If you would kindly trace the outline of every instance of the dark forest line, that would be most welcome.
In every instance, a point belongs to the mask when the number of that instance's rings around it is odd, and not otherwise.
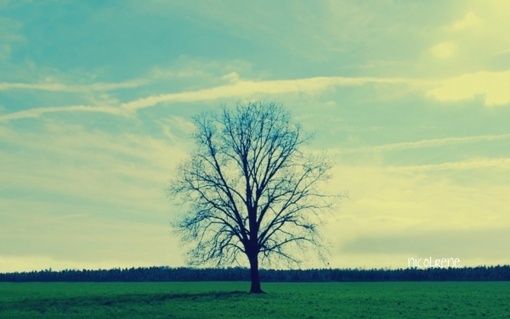
[[[341,282],[364,281],[369,282],[378,281],[510,281],[510,265],[502,266],[489,266],[454,268],[436,268],[420,269],[416,268],[394,269],[320,269],[288,270],[260,269],[260,275],[263,282]],[[249,269],[241,267],[225,268],[199,268],[181,267],[177,268],[165,267],[142,267],[140,268],[122,268],[91,270],[72,270],[52,271],[51,269],[40,271],[5,273],[0,274],[0,282],[154,282],[177,281],[250,281]]]

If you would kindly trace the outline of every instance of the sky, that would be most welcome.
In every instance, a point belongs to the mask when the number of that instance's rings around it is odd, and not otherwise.
[[[0,0],[0,272],[33,270],[185,265],[185,251],[169,222],[179,211],[165,190],[180,164],[192,150],[193,115],[255,100],[280,102],[315,138],[306,151],[327,153],[333,161],[332,178],[326,186],[335,192],[349,195],[325,215],[321,231],[329,249],[328,267],[406,268],[409,258],[459,258],[461,266],[510,264],[510,126],[510,2],[505,0],[419,1],[389,0],[357,1],[149,1]],[[308,259],[303,267],[316,263]]]

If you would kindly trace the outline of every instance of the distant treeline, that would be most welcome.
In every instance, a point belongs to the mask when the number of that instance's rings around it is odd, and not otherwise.
[[[262,281],[267,282],[325,282],[380,281],[510,281],[510,265],[503,266],[452,268],[437,268],[419,269],[415,268],[399,269],[325,269],[283,270],[261,269],[260,274]],[[40,271],[5,273],[0,275],[0,282],[147,282],[170,281],[249,281],[249,269],[240,267],[228,268],[196,268],[182,267],[178,268],[162,267],[150,267],[148,268],[118,268],[106,270],[72,270],[52,271],[51,269]]]

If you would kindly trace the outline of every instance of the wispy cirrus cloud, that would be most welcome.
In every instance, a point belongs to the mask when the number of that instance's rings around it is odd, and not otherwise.
[[[353,153],[376,152],[385,152],[402,150],[432,147],[440,147],[458,144],[462,144],[482,142],[487,142],[510,139],[510,134],[500,134],[496,135],[485,135],[461,137],[454,137],[435,139],[431,139],[415,141],[395,143],[374,146],[360,147],[359,148],[343,149],[338,152],[342,153]]]
[[[273,95],[297,93],[303,93],[314,94],[332,88],[346,86],[356,86],[370,84],[390,84],[405,83],[404,79],[361,77],[357,78],[341,77],[317,77],[287,80],[269,80],[263,81],[241,80],[230,77],[231,83],[206,89],[149,96],[122,103],[119,107],[105,106],[88,106],[84,105],[55,107],[34,108],[0,116],[0,122],[32,117],[38,117],[46,113],[65,112],[98,112],[124,116],[136,113],[137,110],[156,106],[162,103],[181,102],[195,102],[213,100],[224,98],[233,98],[250,97],[254,95]],[[137,82],[127,82],[123,84],[98,84],[86,86],[68,86],[50,85],[34,86],[40,89],[53,90],[80,90],[87,89],[104,90],[118,88],[126,88],[130,85],[137,86]],[[19,88],[34,87],[18,84]],[[15,84],[10,84],[13,89]]]
[[[43,91],[66,92],[78,92],[101,91],[108,91],[120,89],[126,89],[138,87],[144,85],[147,81],[139,80],[133,80],[135,81],[130,81],[118,83],[97,83],[85,85],[72,85],[61,83],[54,82],[42,83],[18,83],[4,82],[0,83],[0,91],[17,90],[36,90]]]
[[[48,113],[75,112],[89,112],[104,113],[113,115],[117,115],[128,116],[128,114],[121,109],[113,107],[99,106],[75,105],[70,106],[34,108],[8,114],[0,115],[0,122],[7,122],[13,120],[28,118],[36,118]]]
[[[390,166],[385,168],[386,170],[393,171],[407,172],[426,171],[446,171],[486,169],[510,170],[510,158],[478,158],[464,161],[448,162],[436,164],[415,165],[403,166]]]
[[[165,209],[168,204],[163,191],[168,178],[181,159],[186,156],[182,141],[177,138],[169,139],[129,133],[119,133],[95,132],[77,125],[64,125],[49,121],[42,128],[31,131],[18,130],[7,126],[0,126],[0,140],[7,149],[16,151],[0,152],[0,161],[2,165],[0,172],[0,179],[13,190],[18,190],[23,194],[28,184],[32,190],[44,190],[44,194],[56,194],[60,203],[75,199],[88,200],[140,212],[150,211],[154,214],[165,215]],[[4,205],[9,203],[3,201],[0,205],[0,214],[8,211]],[[166,127],[171,135],[176,131],[173,127]],[[23,197],[20,203],[30,201]],[[13,202],[11,206],[21,205]]]
[[[14,91],[18,90],[31,91],[46,91],[62,93],[83,93],[85,94],[97,92],[102,93],[115,90],[136,88],[144,85],[148,82],[142,79],[117,83],[107,83],[103,82],[83,85],[68,84],[55,82],[39,83],[26,83],[0,82],[0,91]],[[19,119],[28,118],[36,118],[48,113],[83,112],[91,112],[125,116],[129,115],[125,110],[112,106],[84,105],[67,105],[65,106],[52,106],[48,107],[32,108],[10,113],[0,115],[0,122],[6,122]]]
[[[201,90],[166,94],[155,96],[151,96],[135,100],[122,104],[122,108],[131,111],[151,107],[161,103],[174,102],[192,102],[209,100],[213,100],[221,98],[231,98],[248,97],[258,94],[267,94],[272,95],[294,93],[308,93],[313,94],[330,88],[346,86],[355,86],[369,84],[388,84],[405,83],[403,79],[380,78],[366,77],[351,78],[347,77],[313,77],[309,78],[286,80],[272,80],[262,81],[240,80],[230,84]]]

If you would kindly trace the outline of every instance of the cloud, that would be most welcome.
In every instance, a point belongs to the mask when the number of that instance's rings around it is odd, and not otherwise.
[[[158,121],[162,124],[162,129],[164,134],[172,141],[176,141],[176,133],[186,136],[191,136],[195,131],[195,126],[193,122],[178,116],[170,116],[169,118]]]
[[[453,102],[471,99],[481,96],[486,106],[492,106],[505,105],[510,103],[510,71],[492,72],[484,71],[466,74],[441,81],[439,86],[428,91],[427,95],[440,101],[447,102]]]
[[[222,98],[234,98],[247,97],[258,94],[267,94],[272,95],[294,93],[307,93],[311,94],[320,92],[329,88],[345,86],[355,86],[368,84],[381,83],[391,84],[398,83],[404,83],[403,79],[394,79],[363,77],[356,78],[340,77],[313,77],[309,78],[288,80],[275,80],[261,81],[239,80],[234,83],[222,86],[195,91],[191,91],[151,96],[121,104],[121,107],[130,111],[151,107],[161,103],[170,102],[194,102],[219,99]],[[236,80],[233,76],[229,80]]]
[[[316,77],[300,79],[259,81],[239,80],[235,74],[230,74],[227,79],[232,82],[226,85],[200,90],[150,96],[123,103],[118,107],[90,106],[83,105],[56,107],[35,108],[8,114],[0,115],[0,122],[33,117],[38,117],[45,113],[64,112],[97,112],[125,116],[135,113],[137,110],[152,107],[162,103],[177,102],[194,102],[214,100],[224,98],[244,98],[256,95],[273,95],[295,93],[303,93],[314,94],[330,88],[346,86],[358,86],[368,84],[388,84],[405,83],[406,81],[402,79],[362,77],[357,78],[339,77]],[[11,84],[4,84],[4,89],[15,88],[36,88],[48,90],[81,90],[85,89],[104,90],[137,85],[138,82],[127,82],[123,84],[98,84],[86,86],[37,85]]]
[[[12,113],[9,113],[4,115],[0,115],[0,122],[5,122],[18,119],[31,118],[35,118],[39,117],[44,114],[48,113],[73,112],[89,112],[104,113],[108,114],[117,115],[127,116],[128,114],[121,109],[112,107],[97,106],[77,105],[72,106],[52,107],[35,108]]]
[[[43,91],[66,92],[78,92],[101,91],[108,91],[120,89],[126,89],[131,88],[138,87],[144,84],[146,82],[139,80],[135,81],[130,81],[119,83],[97,83],[86,85],[72,85],[60,83],[16,83],[4,82],[0,83],[0,91],[15,90],[38,90]]]
[[[27,90],[73,93],[103,92],[121,89],[129,89],[138,87],[143,85],[147,82],[143,80],[135,80],[118,83],[96,83],[85,85],[72,85],[61,83],[50,82],[46,83],[20,83],[4,82],[0,83],[0,91]],[[104,113],[114,115],[128,116],[129,114],[122,109],[111,106],[77,105],[69,105],[67,106],[54,106],[28,109],[16,112],[4,114],[0,114],[0,122],[5,122],[18,119],[29,118],[36,118],[47,113],[72,112],[87,112]]]
[[[510,134],[501,134],[497,135],[485,135],[462,137],[453,137],[437,139],[432,139],[416,141],[387,144],[347,149],[342,149],[338,151],[340,154],[351,153],[380,152],[384,152],[431,147],[439,147],[460,144],[502,140],[506,139],[510,139]]]
[[[478,158],[464,161],[452,162],[448,162],[437,164],[420,165],[410,166],[389,166],[384,169],[392,171],[410,172],[417,171],[423,171],[464,170],[470,170],[487,169],[496,170],[494,169],[503,170],[510,170],[510,158]]]
[[[450,58],[455,54],[456,50],[456,44],[452,42],[448,41],[446,42],[442,42],[437,44],[430,49],[430,50],[434,57],[441,60],[445,60]]]
[[[464,18],[460,20],[455,22],[451,27],[452,32],[453,31],[460,31],[466,29],[480,26],[482,24],[482,20],[475,14],[472,12],[468,12]]]
[[[28,185],[35,190],[43,190],[48,194],[58,194],[59,201],[70,199],[88,199],[97,203],[114,204],[124,208],[157,211],[161,211],[166,202],[163,192],[164,185],[179,161],[185,156],[183,142],[177,145],[171,143],[165,138],[160,139],[144,135],[140,136],[127,133],[117,134],[89,132],[80,127],[68,125],[53,125],[49,124],[42,129],[36,129],[32,132],[20,131],[0,126],[0,139],[11,152],[0,152],[0,159],[2,163],[1,178],[10,188],[25,191]],[[129,203],[129,199],[134,201]]]

